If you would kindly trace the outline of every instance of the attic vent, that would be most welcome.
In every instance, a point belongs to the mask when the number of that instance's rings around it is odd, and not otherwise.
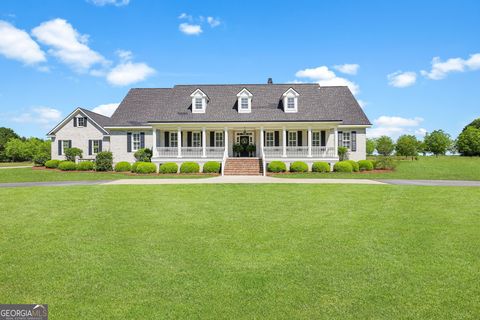
[[[268,78],[267,83],[268,84],[273,84],[273,82],[272,78]]]

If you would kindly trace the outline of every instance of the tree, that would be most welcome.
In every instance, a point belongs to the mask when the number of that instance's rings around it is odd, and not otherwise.
[[[473,126],[468,126],[465,130],[461,132],[457,139],[456,143],[456,147],[459,153],[464,156],[480,156],[480,128]]]
[[[395,147],[393,141],[390,137],[386,136],[380,136],[376,141],[376,149],[379,154],[385,156],[390,156],[393,151]]]
[[[41,154],[50,153],[50,141],[44,141],[40,139],[36,138],[23,139],[17,138],[13,138],[8,141],[5,146],[5,154],[8,159],[12,161],[29,161],[33,160],[36,155]]]
[[[66,160],[75,162],[76,158],[77,157],[81,158],[83,153],[81,149],[74,147],[70,148],[66,148],[64,152],[66,159]]]
[[[426,133],[424,140],[426,147],[426,151],[432,153],[437,156],[440,155],[444,155],[452,144],[452,141],[449,134],[446,133],[442,130],[435,130],[431,133]]]
[[[472,126],[478,129],[480,129],[480,118],[476,118],[478,119],[473,120],[471,123],[464,127],[464,130],[463,128],[462,132],[466,130],[467,128]]]
[[[12,129],[4,127],[0,127],[0,161],[4,161],[8,160],[8,159],[5,153],[5,146],[7,142],[11,139],[18,139],[20,138]]]
[[[348,148],[343,146],[339,146],[341,147],[338,147],[338,151],[339,160],[342,161],[346,160],[348,157]]]
[[[426,151],[426,146],[424,141],[418,141],[417,150],[420,153],[424,155],[422,156],[426,156],[427,150]]]
[[[374,152],[376,147],[376,143],[375,139],[367,138],[366,143],[366,149],[367,155],[372,155]]]
[[[395,148],[397,155],[401,156],[410,157],[408,156],[413,157],[418,155],[418,145],[419,143],[417,139],[414,135],[401,135],[397,140]]]

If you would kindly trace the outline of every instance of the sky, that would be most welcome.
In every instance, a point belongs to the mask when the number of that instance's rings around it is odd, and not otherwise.
[[[421,138],[427,132],[442,128],[455,138],[464,126],[480,115],[480,1],[284,1],[157,1],[135,0],[72,0],[68,1],[2,0],[0,4],[0,126],[12,127],[19,135],[44,137],[49,130],[77,107],[84,107],[110,116],[131,87],[171,87],[177,84],[265,83],[270,76],[275,83],[316,82],[322,86],[348,85],[374,126],[367,131],[370,138],[385,134],[395,138],[402,134],[414,134]]]

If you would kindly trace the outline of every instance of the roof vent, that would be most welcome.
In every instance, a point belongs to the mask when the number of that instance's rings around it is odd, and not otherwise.
[[[267,83],[268,84],[273,84],[273,82],[272,78],[268,78]]]

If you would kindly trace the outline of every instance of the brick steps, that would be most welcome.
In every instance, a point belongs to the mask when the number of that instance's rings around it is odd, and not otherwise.
[[[261,175],[263,172],[262,163],[261,159],[257,158],[227,158],[225,166],[224,175]]]

